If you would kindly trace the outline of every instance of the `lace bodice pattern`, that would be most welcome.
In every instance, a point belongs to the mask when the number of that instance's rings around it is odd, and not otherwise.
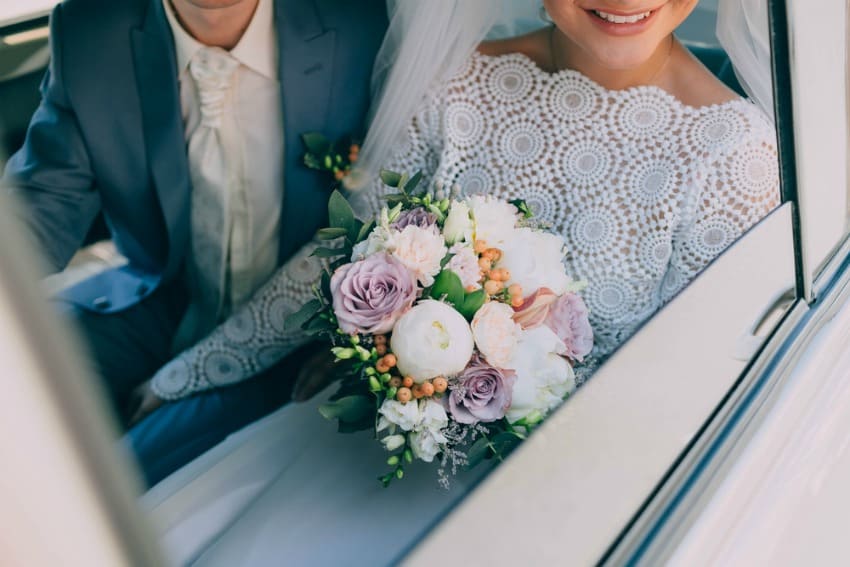
[[[399,171],[423,171],[428,181],[459,186],[463,194],[488,194],[507,199],[525,198],[537,218],[565,237],[568,247],[567,272],[590,285],[584,293],[596,337],[595,359],[603,359],[732,242],[779,203],[777,155],[773,128],[756,106],[742,99],[702,108],[688,107],[658,87],[640,87],[611,92],[573,70],[547,74],[521,53],[493,57],[475,54],[452,80],[430,96],[409,127],[409,142],[387,167]],[[162,370],[155,380],[159,394],[170,397],[241,379],[269,366],[304,339],[300,335],[282,333],[279,321],[309,298],[309,281],[321,268],[303,253],[286,265],[249,305],[207,339]],[[385,189],[377,185],[354,199],[365,214],[374,214]],[[221,377],[221,368],[227,367],[229,376]]]

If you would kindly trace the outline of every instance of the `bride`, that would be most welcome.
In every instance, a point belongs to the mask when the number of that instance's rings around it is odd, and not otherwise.
[[[503,0],[402,0],[394,9],[390,30],[376,68],[376,81],[383,86],[362,156],[362,178],[371,179],[380,167],[409,172],[423,170],[429,182],[509,199],[524,198],[538,217],[564,236],[568,245],[567,272],[590,283],[586,297],[596,338],[595,361],[603,360],[734,240],[778,204],[779,194],[775,135],[769,118],[757,104],[739,97],[711,75],[677,40],[672,32],[694,9],[698,0],[638,1],[544,0],[544,27],[524,35],[480,43],[488,29],[520,21],[516,15],[494,21]],[[397,559],[487,471],[459,474],[450,492],[440,491],[432,470],[412,467],[402,487],[384,491],[374,477],[383,452],[369,435],[342,436],[318,415],[316,401],[284,408],[239,433],[154,487],[143,500],[175,562],[202,565],[265,564],[388,564]],[[284,331],[274,315],[292,311],[307,299],[321,269],[307,247],[274,278],[241,313],[154,378],[156,393],[168,399],[246,378],[301,344],[305,337]],[[751,38],[748,22],[766,23],[766,8],[748,0],[721,0],[720,33],[748,92],[762,108],[770,109],[770,74],[765,28]],[[374,215],[384,190],[374,181],[350,196],[363,215]],[[212,353],[248,363],[225,365],[225,374],[209,376],[198,363]]]

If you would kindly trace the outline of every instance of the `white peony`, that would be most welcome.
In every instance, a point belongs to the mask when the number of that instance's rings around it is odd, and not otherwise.
[[[511,275],[511,284],[515,283],[521,285],[526,297],[544,286],[559,296],[567,292],[572,282],[571,278],[567,275],[564,264],[565,250],[565,242],[561,236],[528,228],[521,228],[514,231],[509,239],[502,246],[503,254],[497,266],[509,270]]]
[[[441,403],[433,400],[423,400],[419,401],[420,420],[415,429],[418,430],[426,429],[433,430],[441,430],[448,425],[449,419],[444,407]]]
[[[478,349],[490,365],[499,368],[507,368],[515,353],[522,328],[513,319],[514,311],[511,307],[503,303],[492,301],[482,306],[476,313],[471,324],[473,336]]]
[[[488,196],[475,195],[468,199],[474,221],[475,239],[485,241],[490,247],[501,247],[510,237],[518,221],[518,209],[513,205],[504,201]]]
[[[563,344],[554,332],[544,325],[532,329],[523,331],[514,356],[508,367],[516,371],[517,379],[513,391],[512,404],[505,417],[512,423],[531,416],[542,418],[561,403],[567,395],[575,390],[575,374],[566,359],[557,353],[563,349]]]
[[[352,252],[351,261],[354,262],[360,261],[374,254],[394,249],[394,237],[399,233],[383,226],[376,226],[369,234],[367,238],[354,246]]]
[[[470,214],[471,212],[469,207],[465,202],[459,201],[453,201],[443,227],[443,235],[447,244],[451,245],[463,241],[471,242],[473,234],[473,223]]]
[[[441,262],[448,252],[442,236],[436,227],[423,228],[413,225],[409,225],[402,230],[393,240],[392,254],[414,273],[419,282],[426,287],[434,284],[434,278],[441,270]]]
[[[453,376],[464,370],[473,354],[474,342],[469,324],[454,308],[435,300],[425,300],[416,305],[399,319],[392,332],[391,349],[397,358],[399,371],[405,376],[411,376],[418,383],[439,376]]]
[[[404,431],[412,431],[420,421],[420,414],[419,409],[416,403],[411,403],[403,404],[395,400],[386,399],[379,410],[381,417],[378,424],[377,431],[379,432],[389,428],[393,431],[392,426],[396,426],[400,428]]]
[[[458,275],[464,288],[480,288],[481,271],[478,262],[478,256],[471,247],[461,244],[455,244],[449,251],[453,256],[445,267]]]

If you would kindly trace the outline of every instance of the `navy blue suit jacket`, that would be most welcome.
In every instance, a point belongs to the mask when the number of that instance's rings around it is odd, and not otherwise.
[[[51,62],[42,87],[42,102],[31,122],[23,148],[8,163],[3,182],[23,203],[24,221],[42,245],[52,269],[61,270],[81,244],[95,217],[102,210],[118,249],[130,260],[128,265],[91,278],[63,294],[78,306],[106,313],[125,310],[181,274],[189,242],[191,189],[180,104],[174,45],[161,0],[66,0],[54,10],[51,20]],[[333,139],[362,131],[370,100],[371,68],[387,26],[385,0],[275,0],[285,135],[285,193],[281,221],[280,263],[284,262],[325,223],[329,179],[303,166],[300,134],[316,130]]]

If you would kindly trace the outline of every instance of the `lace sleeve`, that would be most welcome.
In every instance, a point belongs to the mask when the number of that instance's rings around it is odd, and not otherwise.
[[[310,255],[320,242],[314,239],[278,270],[250,301],[196,345],[184,351],[157,372],[151,381],[153,392],[162,399],[175,400],[203,391],[243,381],[275,365],[286,356],[310,340],[310,336],[300,330],[288,330],[284,328],[285,319],[313,298],[327,264]],[[429,183],[435,169],[436,150],[432,133],[436,131],[432,124],[434,106],[430,101],[409,125],[409,140],[386,168],[403,172],[423,171],[423,175]],[[371,185],[348,197],[361,218],[374,218],[383,204],[381,197],[389,190],[378,179]]]
[[[746,231],[779,205],[780,198],[777,150],[773,128],[753,109],[753,116],[741,124],[744,134],[715,151],[697,167],[683,204],[683,212],[672,238],[672,254],[662,291],[662,301],[669,300],[714,259]]]

